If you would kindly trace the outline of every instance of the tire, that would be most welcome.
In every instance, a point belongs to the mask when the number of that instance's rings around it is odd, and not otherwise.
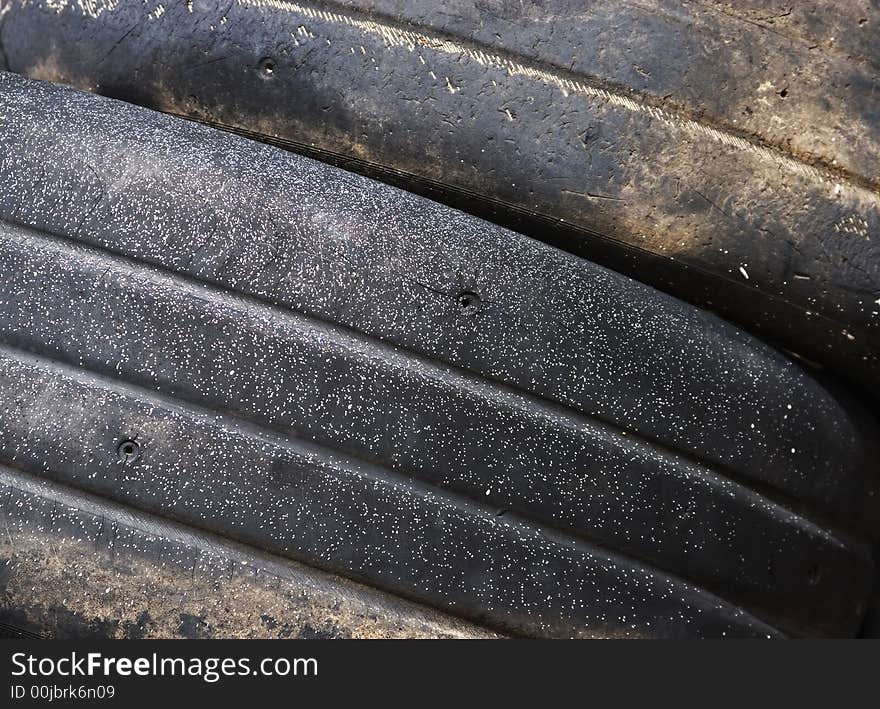
[[[600,266],[414,195],[291,153],[113,100],[0,73],[0,381],[0,464],[383,589],[506,633],[540,636],[852,635],[857,632],[874,574],[866,539],[876,538],[878,515],[877,427],[855,405],[826,389],[797,364],[720,319]]]
[[[347,0],[326,4],[248,0],[159,4],[134,0],[94,4],[9,0],[0,33],[8,68],[34,77],[61,81],[269,140],[420,191],[602,263],[732,319],[791,351],[825,366],[880,394],[880,108],[875,98],[880,61],[880,17],[876,3],[819,0],[783,6],[775,0],[593,3],[565,0],[535,2]]]
[[[467,623],[334,576],[221,539],[20,472],[0,467],[0,495],[4,503],[2,513],[5,535],[0,536],[0,557],[3,561],[2,590],[0,597],[0,637],[114,638],[491,638],[495,634]]]

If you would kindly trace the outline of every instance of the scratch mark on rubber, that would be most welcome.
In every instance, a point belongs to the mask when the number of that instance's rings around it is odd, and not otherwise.
[[[611,201],[616,202],[624,202],[625,200],[618,198],[591,192],[581,192],[565,189],[560,191],[564,194],[569,194],[586,198],[587,199],[594,199]]]
[[[612,106],[652,118],[676,130],[681,130],[712,140],[725,146],[754,154],[762,159],[776,163],[790,172],[826,183],[834,172],[810,164],[787,153],[780,148],[759,142],[757,138],[740,135],[730,130],[678,115],[669,110],[650,103],[647,96],[635,96],[599,84],[599,80],[542,66],[524,59],[511,57],[476,44],[464,43],[427,33],[422,26],[418,30],[401,28],[388,23],[348,13],[324,9],[288,0],[235,0],[240,6],[275,10],[303,16],[310,19],[351,27],[367,34],[381,37],[389,47],[403,47],[415,52],[416,47],[425,47],[441,53],[462,57],[488,68],[506,70],[510,76],[523,76],[558,88],[564,95],[577,94],[601,100]],[[856,184],[855,176],[848,175],[851,188],[876,192],[870,187]],[[870,185],[869,178],[863,178]]]
[[[790,5],[786,11],[773,14],[750,17],[748,9],[741,9],[732,3],[721,0],[696,0],[696,4],[711,12],[715,12],[735,21],[745,23],[807,49],[812,50],[818,49],[825,54],[844,58],[848,61],[857,63],[873,71],[875,70],[875,60],[866,55],[842,49],[835,44],[832,36],[831,41],[808,35],[799,35],[797,31],[792,31],[786,26],[775,27],[768,23],[791,16],[792,10]],[[804,28],[795,25],[799,30]]]
[[[324,8],[290,0],[232,0],[232,4],[260,10],[273,10],[359,30],[364,34],[380,37],[388,47],[398,47],[414,51],[419,47],[469,60],[487,68],[505,70],[509,76],[522,76],[557,88],[566,96],[577,94],[602,101],[611,106],[651,118],[674,130],[686,132],[774,163],[791,173],[823,183],[846,181],[848,188],[856,192],[863,191],[876,198],[880,190],[875,180],[829,164],[815,156],[795,156],[782,147],[765,142],[761,137],[738,132],[730,126],[709,124],[705,117],[690,118],[686,106],[677,106],[671,111],[668,102],[615,85],[593,76],[587,76],[493,49],[475,42],[456,41],[422,26],[410,29],[361,13]],[[106,12],[118,10],[120,0],[55,0],[50,6],[58,12],[70,7],[78,8],[84,15],[96,19]],[[159,3],[149,15],[149,19],[159,19],[165,12]],[[301,34],[309,31],[298,21],[297,29]]]

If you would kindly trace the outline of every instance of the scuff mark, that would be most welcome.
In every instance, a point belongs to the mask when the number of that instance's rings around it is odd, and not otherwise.
[[[875,195],[879,192],[876,179],[855,174],[813,155],[793,153],[784,147],[767,141],[762,137],[691,111],[686,107],[589,75],[579,73],[492,48],[475,42],[449,38],[426,27],[397,26],[390,21],[369,15],[336,9],[332,10],[287,0],[232,0],[240,6],[262,10],[269,9],[316,21],[355,28],[363,34],[381,38],[388,47],[404,48],[413,53],[418,46],[474,62],[484,67],[506,71],[509,77],[519,76],[555,87],[565,96],[575,94],[598,100],[608,105],[651,118],[676,131],[684,131],[734,149],[750,153],[779,166],[789,172],[825,183],[845,181],[847,188],[856,191],[863,190]],[[94,18],[118,8],[120,0],[75,0],[75,5],[87,16]],[[74,0],[57,0],[56,12],[74,5]],[[300,23],[297,30],[303,37],[314,38],[315,34]],[[361,52],[366,54],[366,49],[361,45]]]

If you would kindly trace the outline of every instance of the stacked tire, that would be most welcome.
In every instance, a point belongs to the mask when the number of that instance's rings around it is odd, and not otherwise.
[[[54,83],[0,74],[0,467],[11,537],[0,621],[23,632],[59,635],[254,635],[264,634],[389,635],[520,635],[556,637],[852,636],[868,611],[875,575],[871,549],[878,533],[877,318],[880,278],[876,246],[878,191],[873,181],[877,117],[863,89],[872,68],[871,19],[841,47],[826,39],[848,20],[817,2],[772,33],[756,31],[750,10],[721,4],[592,6],[578,13],[560,1],[543,17],[528,3],[498,11],[346,2],[329,9],[294,3],[186,3],[164,10],[138,1],[82,5],[11,1],[0,21],[6,68]],[[155,572],[171,549],[177,560],[207,557],[204,588],[222,595],[216,567],[246,564],[237,620],[156,601]],[[58,613],[56,601],[25,589],[63,583],[65,564],[46,562],[62,536],[90,581],[114,577],[114,594]],[[311,592],[313,605],[263,595],[265,574]],[[737,33],[727,67],[702,53]],[[111,528],[132,536],[125,548],[102,552]],[[177,598],[177,579],[172,573],[159,594]],[[797,47],[825,36],[814,58]],[[60,86],[61,82],[122,98],[124,102]],[[145,569],[133,577],[118,574],[120,562]],[[255,615],[258,597],[279,610]],[[340,596],[348,616],[327,611]],[[578,43],[603,30],[595,49]],[[647,51],[662,43],[673,55]]]

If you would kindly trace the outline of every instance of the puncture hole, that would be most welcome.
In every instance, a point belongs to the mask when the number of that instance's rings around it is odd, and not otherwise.
[[[271,78],[276,73],[276,65],[274,60],[269,57],[265,57],[259,63],[260,74],[265,78]]]
[[[135,441],[131,439],[127,439],[120,442],[117,448],[117,452],[120,460],[127,463],[135,462],[140,457],[140,445]]]
[[[808,570],[807,580],[809,584],[814,586],[819,583],[822,575],[822,571],[820,565],[814,562],[810,566]]]
[[[466,291],[459,294],[456,299],[457,304],[461,310],[470,312],[478,309],[481,304],[481,300],[478,295],[472,292]]]

